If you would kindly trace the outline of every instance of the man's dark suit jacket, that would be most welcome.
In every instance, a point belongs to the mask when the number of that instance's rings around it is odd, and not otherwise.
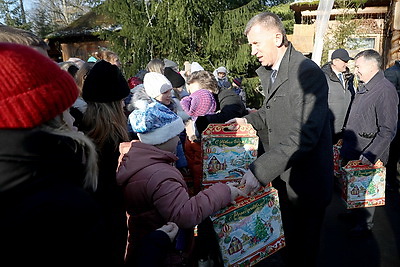
[[[257,71],[261,81],[266,97],[262,107],[258,111],[245,116],[247,120],[259,133],[260,138],[266,151],[251,164],[250,169],[257,178],[265,185],[278,177],[285,181],[289,197],[293,200],[305,201],[315,206],[326,206],[331,200],[333,188],[333,157],[331,132],[329,122],[328,93],[328,85],[324,74],[319,66],[296,50],[290,44],[281,62],[276,79],[269,91],[271,70],[261,66]]]

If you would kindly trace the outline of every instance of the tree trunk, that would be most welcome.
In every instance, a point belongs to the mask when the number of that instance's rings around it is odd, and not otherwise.
[[[18,1],[20,2],[21,14],[21,20],[23,24],[24,24],[28,23],[26,21],[26,16],[24,7],[23,2],[23,0]]]

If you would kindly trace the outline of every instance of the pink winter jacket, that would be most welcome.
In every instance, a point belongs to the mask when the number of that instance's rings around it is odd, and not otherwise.
[[[189,228],[193,227],[215,212],[227,206],[231,200],[230,188],[225,184],[219,183],[214,185],[192,197],[189,196],[186,184],[180,172],[172,164],[178,159],[173,153],[162,150],[154,146],[138,142],[131,142],[129,151],[124,155],[120,157],[121,161],[117,173],[117,183],[123,187],[126,207],[129,218],[128,222],[129,228],[129,243],[131,244],[140,239],[146,234],[160,227],[169,221],[175,222],[180,228]],[[120,150],[123,155],[127,151],[126,143],[120,145]]]

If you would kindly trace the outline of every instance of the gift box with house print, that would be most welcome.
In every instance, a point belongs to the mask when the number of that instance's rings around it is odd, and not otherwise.
[[[202,168],[203,172],[203,177],[202,184],[206,187],[211,184],[218,182],[239,181],[247,170],[249,165],[256,159],[259,139],[253,127],[249,124],[243,125],[237,130],[233,131],[228,129],[229,124],[209,124],[202,134],[202,141],[203,164]]]
[[[246,198],[240,197],[236,200],[236,204],[219,211],[211,217],[218,240],[223,260],[224,260],[224,266],[251,266],[266,258],[285,246],[285,240],[281,220],[281,215],[277,190],[269,186],[259,190],[256,195]]]
[[[380,206],[385,205],[385,183],[386,169],[380,160],[374,165],[362,165],[360,160],[355,160],[353,161],[349,161],[346,166],[343,167],[343,174],[341,177],[342,197],[346,204],[348,209],[364,207]]]
[[[276,190],[269,185],[260,189],[254,196],[236,198],[236,204],[219,211],[211,217],[217,237],[225,266],[251,266],[264,259],[285,246],[278,195]],[[230,182],[235,181],[239,182],[251,163],[256,159],[259,139],[253,127],[249,124],[240,126],[238,130],[233,131],[228,128],[229,124],[210,124],[202,134],[203,172],[203,186],[206,187],[217,182]]]

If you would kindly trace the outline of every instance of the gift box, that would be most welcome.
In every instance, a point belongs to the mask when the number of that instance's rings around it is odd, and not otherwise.
[[[343,171],[341,167],[341,162],[340,151],[342,144],[342,139],[341,139],[334,145],[333,146],[333,157],[334,169],[334,173],[335,177],[340,177],[343,175]]]
[[[240,197],[236,199],[236,204],[221,210],[211,216],[225,266],[251,266],[259,262],[285,246],[285,242],[277,191],[270,184],[260,189],[257,193],[250,197]],[[204,188],[217,182],[239,182],[251,163],[256,159],[259,139],[253,127],[249,124],[242,125],[236,130],[229,130],[230,124],[211,124],[203,131],[201,140],[203,163],[203,178],[202,183]]]
[[[238,130],[229,130],[228,126],[232,124],[209,124],[207,128],[203,131],[201,143],[202,148],[203,162],[202,168],[203,172],[203,177],[202,184],[205,186],[218,182],[240,181],[243,175],[248,169],[249,165],[256,159],[259,139],[253,127],[249,124],[241,125]]]
[[[385,183],[386,169],[380,160],[374,165],[362,165],[360,160],[356,160],[350,161],[343,168],[343,174],[341,177],[342,193],[342,197],[345,202],[348,209],[355,209],[353,208],[380,206],[385,205]]]
[[[251,266],[259,262],[285,246],[285,241],[281,218],[278,195],[277,190],[272,187],[265,187],[253,196],[246,198],[240,197],[236,200],[236,204],[228,207],[217,212],[211,217],[218,240],[222,256],[224,262],[224,266]]]

